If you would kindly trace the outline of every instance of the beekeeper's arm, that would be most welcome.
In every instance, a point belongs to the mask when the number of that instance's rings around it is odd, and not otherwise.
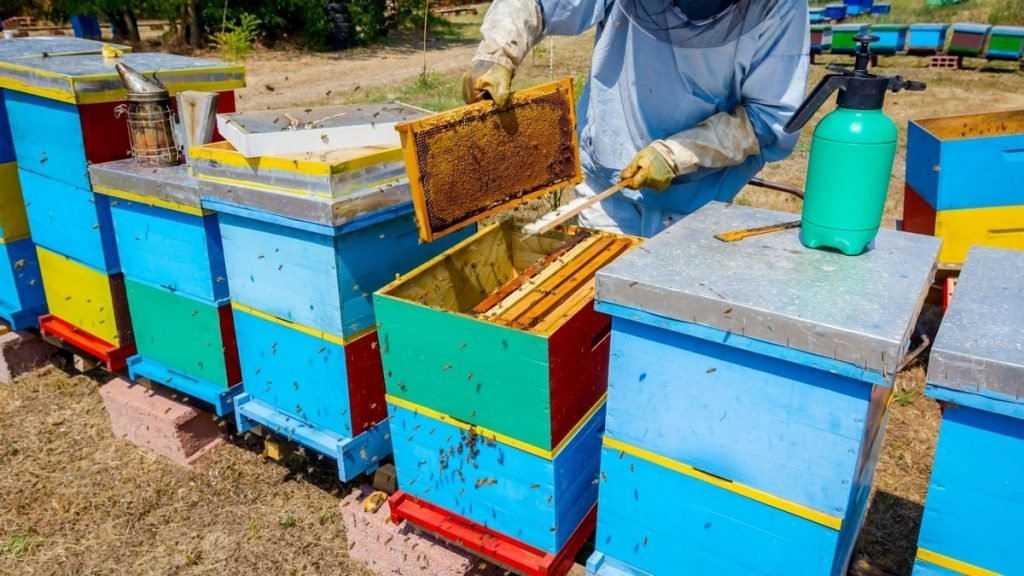
[[[463,98],[468,104],[489,97],[501,108],[507,105],[511,92],[511,80],[522,61],[544,34],[567,35],[578,35],[597,24],[604,15],[604,0],[495,0],[488,11],[481,27],[482,39],[470,69],[463,75]]]
[[[739,105],[734,110],[717,113],[695,127],[655,141],[640,151],[619,176],[633,189],[646,188],[665,190],[675,177],[706,169],[715,169],[738,165],[751,156],[760,154],[766,162],[781,160],[789,155],[800,134],[785,134],[783,127],[802,101],[806,86],[808,66],[809,33],[804,2],[779,2],[766,24],[756,29],[762,31],[751,67],[742,82]],[[733,62],[724,61],[713,65],[732,66]]]

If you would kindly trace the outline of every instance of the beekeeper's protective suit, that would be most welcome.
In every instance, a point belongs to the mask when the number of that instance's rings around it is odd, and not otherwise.
[[[631,187],[581,214],[581,225],[649,237],[710,200],[730,201],[766,162],[781,160],[791,152],[799,134],[784,134],[783,126],[802,100],[807,79],[809,39],[807,0],[495,0],[481,27],[483,39],[462,86],[467,103],[488,96],[501,106],[508,102],[511,77],[534,45],[545,35],[575,35],[597,26],[591,71],[578,108],[581,159],[586,178],[581,194],[594,194],[625,178]]]

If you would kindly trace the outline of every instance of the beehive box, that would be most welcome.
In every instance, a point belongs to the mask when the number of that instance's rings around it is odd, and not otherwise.
[[[867,505],[893,381],[932,278],[939,241],[925,236],[882,230],[872,251],[856,257],[802,247],[797,229],[726,244],[713,237],[724,231],[786,222],[787,214],[712,202],[597,274],[597,310],[613,315],[611,360],[596,547],[588,568],[596,574],[668,574],[680,566],[699,566],[702,572],[718,574],[845,574]]]
[[[870,27],[872,35],[877,36],[879,40],[871,44],[870,49],[872,53],[887,55],[895,54],[901,52],[905,49],[908,26],[901,24],[875,24]]]
[[[985,52],[986,59],[994,60],[1008,60],[1015,61],[1020,60],[1024,52],[1024,27],[1004,26],[994,26],[991,30],[989,42]]]
[[[1019,225],[1024,219],[1024,189],[1020,185],[1024,178],[1024,118],[1024,111],[1010,111],[910,121],[908,132],[904,228],[909,231],[940,236],[944,241],[938,260],[945,266],[959,267],[971,245],[1024,249],[1024,233]]]
[[[204,206],[218,213],[245,392],[235,402],[237,422],[242,431],[260,427],[338,460],[340,478],[346,481],[373,468],[391,451],[383,382],[371,294],[377,288],[457,242],[459,235],[436,245],[419,245],[407,181],[401,169],[400,150],[375,147],[345,149],[299,157],[288,156],[245,159],[226,143],[192,148],[195,174],[201,183]]]
[[[490,225],[378,291],[375,299],[400,491],[392,500],[392,516],[407,520],[522,574],[562,574],[589,532],[606,380],[609,319],[592,309],[593,278],[596,271],[640,242],[635,238],[573,229],[527,237],[508,220]],[[564,81],[517,93],[508,111],[497,111],[489,101],[399,126],[422,239],[432,240],[580,179],[570,83]]]
[[[1024,474],[1020,473],[1024,455],[1024,353],[1020,336],[1024,327],[1024,253],[988,248],[972,248],[931,351],[925,394],[943,403],[942,420],[920,532],[914,575],[961,574],[1016,574],[1024,572],[1024,560],[1018,552],[1019,542],[1015,528],[1024,512]]]
[[[210,404],[220,416],[232,410],[231,396],[239,392],[240,374],[223,252],[216,214],[201,208],[198,182],[189,176],[186,166],[159,168],[139,165],[133,158],[90,166],[90,174],[96,195],[109,203],[121,268],[126,279],[127,295],[138,354],[128,360],[129,372],[133,379],[144,378]]]
[[[967,23],[956,23],[952,25],[952,33],[947,50],[949,54],[953,55],[977,57],[981,55],[984,49],[991,27],[987,25]]]
[[[818,54],[830,51],[832,39],[831,25],[811,25],[811,54]]]
[[[844,19],[847,15],[847,6],[841,3],[833,3],[831,4],[826,4],[824,13],[827,20],[840,21]]]
[[[38,317],[46,312],[45,299],[35,251],[35,246],[29,235],[29,231],[16,163],[12,161],[0,163],[0,317],[14,330],[36,326]],[[0,101],[0,149],[3,141],[3,107]]]
[[[886,15],[891,13],[891,3],[879,3],[875,2],[871,7],[871,15]]]
[[[907,52],[910,55],[931,55],[941,52],[945,49],[947,32],[949,28],[949,24],[916,23],[910,25]]]
[[[809,19],[811,24],[816,25],[821,23],[825,21],[824,7],[817,8],[809,8]]]
[[[870,14],[873,2],[873,0],[843,0],[843,4],[845,5],[847,10],[846,13],[847,16],[856,16],[864,14]]]
[[[854,39],[858,36],[867,34],[869,27],[865,24],[839,24],[832,27],[832,45],[831,52],[835,54],[853,54],[856,52],[858,45]]]

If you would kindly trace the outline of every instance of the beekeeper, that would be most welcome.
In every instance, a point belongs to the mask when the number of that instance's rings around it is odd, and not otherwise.
[[[625,179],[631,188],[600,202],[580,215],[582,226],[649,237],[711,200],[730,201],[767,162],[782,160],[792,151],[799,134],[784,134],[783,127],[804,96],[808,68],[809,25],[807,0],[495,0],[481,26],[483,39],[462,84],[466,103],[489,97],[499,106],[508,105],[512,77],[532,47],[546,35],[578,35],[596,26],[596,38],[589,79],[581,95],[578,112],[582,165],[586,178],[578,193],[589,196]]]

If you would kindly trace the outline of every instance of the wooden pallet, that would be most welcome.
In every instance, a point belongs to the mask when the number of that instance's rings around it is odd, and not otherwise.
[[[425,531],[506,569],[527,576],[565,576],[573,567],[575,557],[596,527],[596,507],[591,510],[557,554],[546,553],[458,515],[398,490],[389,500],[392,523],[397,523],[406,520]]]
[[[931,69],[949,69],[958,70],[962,68],[963,57],[944,54],[938,54],[931,56],[929,66]]]

